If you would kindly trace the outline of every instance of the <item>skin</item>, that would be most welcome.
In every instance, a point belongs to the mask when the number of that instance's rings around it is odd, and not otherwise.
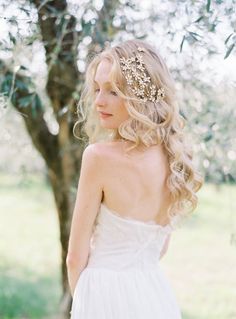
[[[95,80],[95,92],[96,96],[95,101],[96,109],[98,113],[103,112],[113,114],[109,117],[104,118],[100,115],[100,122],[102,127],[109,129],[117,129],[120,124],[129,118],[129,115],[126,109],[124,101],[121,97],[119,97],[113,89],[109,80],[109,75],[111,67],[111,63],[107,59],[103,59],[98,66],[95,77],[94,82]]]
[[[162,225],[168,224],[168,220],[165,212],[169,202],[168,193],[165,184],[165,180],[168,173],[168,166],[166,157],[162,146],[156,145],[144,149],[142,148],[130,152],[130,156],[124,156],[124,146],[129,146],[129,141],[122,141],[106,142],[90,144],[83,152],[81,170],[75,205],[73,213],[67,258],[67,267],[69,283],[72,296],[81,273],[87,265],[89,256],[90,244],[94,223],[100,208],[101,201],[110,209],[117,212],[121,215],[130,217],[144,222],[151,220]],[[108,129],[117,129],[119,125],[129,117],[123,100],[113,92],[109,79],[109,74],[111,66],[110,62],[106,60],[102,60],[97,69],[95,77],[96,84],[95,88],[96,96],[95,104],[98,112],[100,111],[112,114],[112,116],[104,118],[100,117],[101,126]],[[166,252],[169,244],[170,236],[168,236],[160,256],[162,257]]]

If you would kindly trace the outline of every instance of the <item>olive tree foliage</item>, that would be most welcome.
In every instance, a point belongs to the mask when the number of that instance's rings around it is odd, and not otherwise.
[[[200,166],[205,175],[206,179],[215,183],[228,182],[235,182],[236,176],[236,158],[235,147],[236,143],[235,126],[236,112],[235,107],[236,87],[236,77],[232,78],[233,73],[226,75],[221,74],[217,70],[218,65],[226,65],[225,61],[232,62],[232,69],[236,66],[235,46],[236,42],[236,26],[235,1],[168,1],[172,3],[171,8],[166,15],[167,4],[159,15],[159,19],[153,23],[154,30],[161,38],[160,49],[164,46],[163,52],[166,57],[171,56],[169,63],[172,67],[172,71],[176,80],[180,94],[180,107],[187,121],[187,129],[191,134],[195,144],[194,150],[196,151]],[[163,37],[163,30],[166,30]]]
[[[99,52],[106,45],[135,37],[148,40],[158,47],[170,67],[180,92],[181,110],[187,121],[187,128],[192,134],[197,143],[196,151],[201,159],[200,164],[208,179],[220,182],[226,179],[234,180],[235,168],[235,153],[233,149],[235,138],[232,134],[234,126],[235,109],[233,103],[235,93],[228,83],[216,83],[210,67],[212,59],[219,57],[220,61],[231,59],[235,52],[236,32],[235,19],[235,0],[229,1],[151,1],[144,6],[142,1],[111,0],[97,1],[34,0],[10,1],[4,0],[0,6],[0,19],[6,22],[8,29],[2,34],[0,45],[0,82],[1,108],[13,107],[20,115],[36,149],[45,161],[56,204],[60,229],[62,282],[63,292],[61,311],[67,314],[70,307],[70,301],[66,270],[66,257],[71,218],[75,197],[75,192],[79,177],[82,153],[88,141],[78,126],[77,135],[82,135],[79,141],[73,135],[72,129],[77,118],[76,107],[83,86],[85,65],[95,52]]]

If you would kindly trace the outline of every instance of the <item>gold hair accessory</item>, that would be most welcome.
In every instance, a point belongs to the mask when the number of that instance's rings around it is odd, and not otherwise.
[[[149,101],[154,102],[158,102],[164,99],[165,95],[165,91],[163,87],[158,88],[153,84],[151,83],[151,79],[145,67],[142,55],[138,52],[136,55],[126,59],[124,57],[120,58],[122,72],[125,78],[133,93],[144,102]],[[145,52],[145,49],[141,47],[137,47],[139,52]]]

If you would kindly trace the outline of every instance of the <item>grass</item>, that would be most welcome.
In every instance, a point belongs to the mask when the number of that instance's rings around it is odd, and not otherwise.
[[[54,202],[50,189],[41,176],[9,176],[0,174],[0,278],[0,319],[52,318],[57,311],[61,294],[60,279],[60,253],[58,224]],[[198,209],[185,223],[182,227],[172,234],[168,252],[161,261],[161,266],[168,278],[182,310],[183,319],[231,319],[236,318],[235,302],[236,298],[236,244],[231,240],[236,232],[236,219],[233,215],[235,208],[234,199],[236,195],[236,186],[223,185],[217,188],[213,185],[205,185],[199,194],[200,202]]]
[[[7,176],[0,174],[0,234],[1,238],[0,243],[0,319],[17,318],[48,318],[56,312],[61,294],[60,281],[60,258],[59,235],[57,219],[52,195],[49,188],[42,179],[35,176],[24,179],[17,176]]]
[[[236,194],[236,187],[226,185],[219,187],[212,185],[205,185],[199,193],[200,203],[197,210],[188,221],[186,221],[182,229],[178,229],[172,237],[167,255],[162,259],[162,266],[170,279],[182,309],[184,319],[231,319],[236,318],[236,309],[235,305],[236,295],[236,274],[235,270],[236,260],[236,244],[231,240],[236,232],[236,217],[232,216],[236,208],[234,201]]]

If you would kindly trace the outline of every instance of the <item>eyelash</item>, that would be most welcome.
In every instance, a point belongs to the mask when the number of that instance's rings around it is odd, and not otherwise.
[[[117,93],[114,91],[110,91],[110,92],[112,95],[117,96]],[[95,89],[95,93],[97,93],[99,90],[100,89]]]

